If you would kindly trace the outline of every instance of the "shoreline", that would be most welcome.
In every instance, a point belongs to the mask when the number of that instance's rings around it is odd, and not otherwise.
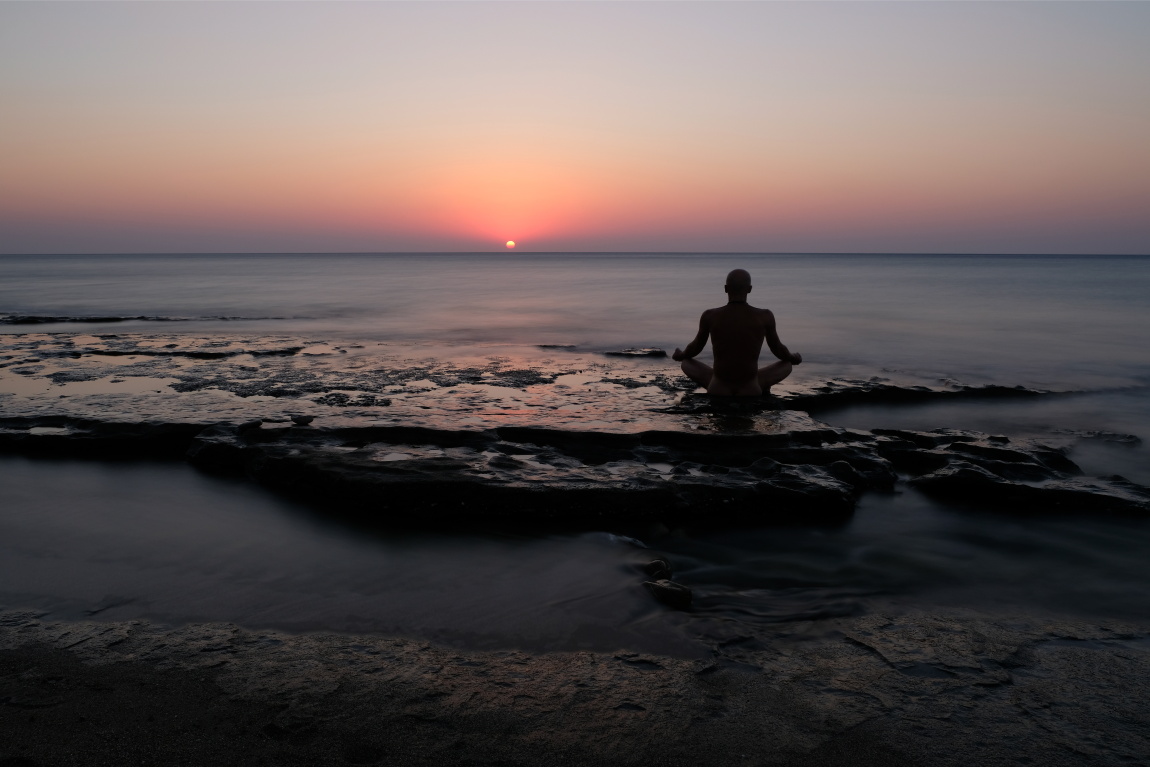
[[[995,613],[963,608],[876,610],[863,615],[755,625],[717,618],[708,621],[701,660],[635,652],[462,650],[412,638],[247,629],[219,622],[168,627],[143,621],[54,620],[9,606],[0,616],[0,721],[21,734],[0,746],[0,765],[124,763],[125,755],[145,764],[579,764],[943,765],[991,764],[1126,765],[1150,750],[1150,734],[1139,719],[1150,703],[1150,622]],[[843,524],[861,495],[912,486],[946,500],[1011,513],[1150,516],[1150,490],[1124,479],[1085,476],[1065,453],[1078,439],[1138,440],[1126,434],[1003,435],[960,430],[846,429],[815,420],[808,411],[848,404],[1055,397],[1057,393],[1018,388],[895,380],[807,380],[754,403],[727,403],[692,395],[687,385],[645,356],[615,357],[548,349],[532,362],[502,357],[438,361],[396,351],[264,337],[218,339],[160,335],[31,334],[5,337],[0,361],[27,382],[46,381],[46,391],[0,396],[0,451],[32,456],[184,457],[202,471],[249,476],[273,491],[316,500],[321,511],[427,528],[499,520],[522,529],[559,522],[580,529],[697,520],[702,510],[715,524]],[[401,517],[385,507],[402,498]]]
[[[812,379],[780,386],[775,395],[744,402],[699,396],[685,377],[669,375],[659,349],[638,349],[598,355],[550,348],[532,360],[505,357],[411,358],[411,349],[244,336],[25,334],[0,347],[8,387],[24,386],[24,394],[1,395],[0,450],[26,454],[180,457],[209,472],[246,475],[272,488],[391,523],[505,519],[516,524],[678,523],[705,518],[718,523],[840,522],[850,517],[861,492],[890,492],[906,482],[935,497],[1014,512],[1150,515],[1150,489],[1116,476],[1090,477],[1064,455],[1075,434],[1032,438],[961,430],[847,429],[820,422],[809,413],[857,404],[1037,399],[1059,394],[1020,387],[886,379]],[[1089,437],[1137,443],[1135,435],[1095,433]]]

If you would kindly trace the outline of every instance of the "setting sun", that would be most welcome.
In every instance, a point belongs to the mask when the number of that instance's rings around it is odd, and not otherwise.
[[[513,241],[507,241],[505,246],[509,249],[513,249],[516,247],[516,243]]]

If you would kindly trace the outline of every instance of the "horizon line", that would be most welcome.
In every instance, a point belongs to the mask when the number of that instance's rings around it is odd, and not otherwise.
[[[695,251],[689,250],[677,251],[667,250],[645,251],[609,250],[597,251],[533,251],[511,250],[471,251],[414,251],[410,250],[380,251],[301,251],[104,251],[100,252],[0,253],[0,257],[109,256],[275,256],[310,255],[323,256],[346,255],[378,256],[401,255],[531,255],[535,256],[560,255],[601,256],[619,255],[754,256],[939,256],[1080,258],[1084,257],[1121,258],[1150,258],[1150,253],[1053,253],[1031,252],[1026,253],[926,251]]]

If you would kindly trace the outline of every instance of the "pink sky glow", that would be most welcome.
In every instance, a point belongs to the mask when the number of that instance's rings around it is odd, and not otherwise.
[[[507,3],[0,3],[0,91],[6,114],[0,150],[0,252],[495,251],[513,239],[525,251],[1150,253],[1150,3]]]

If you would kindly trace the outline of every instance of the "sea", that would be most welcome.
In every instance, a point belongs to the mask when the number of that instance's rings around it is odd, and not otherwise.
[[[306,506],[242,480],[206,476],[181,463],[51,460],[0,456],[0,607],[30,607],[66,617],[144,618],[166,623],[227,621],[254,627],[401,634],[472,647],[520,647],[548,650],[630,648],[691,655],[716,621],[758,627],[809,625],[876,610],[949,609],[1147,618],[1150,583],[1150,520],[1066,516],[1012,516],[933,502],[911,489],[864,495],[852,520],[842,527],[639,532],[632,530],[521,534],[507,530],[363,531],[320,516]],[[364,340],[449,358],[454,352],[513,348],[528,358],[542,345],[570,345],[585,351],[684,346],[694,336],[702,309],[723,304],[726,272],[742,267],[752,274],[751,303],[774,310],[782,341],[805,358],[793,377],[804,380],[906,376],[925,381],[1022,386],[1060,392],[1059,396],[907,405],[859,404],[817,414],[826,423],[850,428],[969,429],[1012,436],[1074,438],[1071,456],[1088,475],[1115,475],[1150,486],[1150,257],[1072,256],[531,253],[457,254],[283,254],[0,256],[0,333],[101,333],[271,334],[311,340]],[[634,566],[655,553],[671,558],[678,579],[697,594],[693,613],[674,613],[650,601]],[[16,317],[39,319],[35,325],[2,323]]]

